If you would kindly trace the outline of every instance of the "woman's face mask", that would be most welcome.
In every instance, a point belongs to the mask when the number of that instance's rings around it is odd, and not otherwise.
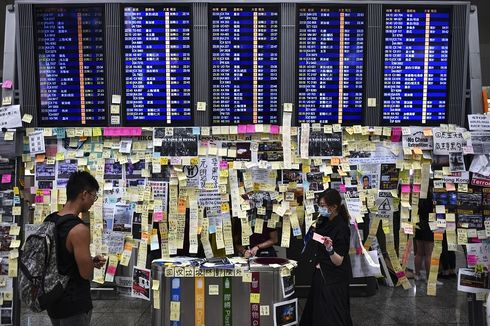
[[[327,217],[327,219],[330,215],[330,213],[327,207],[321,207],[321,205],[318,209],[318,211],[319,215],[323,217]]]

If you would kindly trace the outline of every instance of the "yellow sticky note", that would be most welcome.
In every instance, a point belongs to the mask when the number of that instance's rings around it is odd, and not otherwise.
[[[14,132],[12,131],[8,131],[4,133],[4,140],[7,141],[13,141],[14,137]]]
[[[208,288],[208,294],[211,295],[219,295],[219,285],[215,284],[210,284]]]
[[[171,301],[170,304],[170,320],[173,321],[179,321],[180,319],[180,302],[178,301]]]
[[[260,293],[250,293],[250,303],[255,304],[259,304],[260,302]]]
[[[160,281],[158,280],[154,280],[156,279],[152,280],[153,284],[152,282],[152,290],[154,291],[159,290],[160,286]]]
[[[249,272],[243,272],[242,277],[242,282],[247,283],[251,283],[252,281],[252,274]]]
[[[26,123],[31,123],[31,122],[33,118],[33,116],[29,114],[25,113],[22,118],[22,121]]]
[[[102,136],[102,128],[98,127],[94,127],[96,128],[93,128],[92,132],[92,136],[95,137]]]

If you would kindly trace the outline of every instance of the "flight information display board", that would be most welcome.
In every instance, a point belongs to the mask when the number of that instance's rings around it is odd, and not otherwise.
[[[192,46],[191,33],[191,6],[132,6],[124,8],[124,64],[125,102],[126,106],[125,117],[126,124],[192,125],[193,121],[192,112],[192,89],[191,50]]]
[[[273,124],[278,123],[279,93],[279,79],[280,23],[279,6],[247,6],[217,6],[210,9],[211,74],[211,92],[212,124],[235,124],[258,123]]]
[[[363,102],[364,57],[365,35],[365,13],[363,8],[347,8],[310,6],[299,7],[297,14],[298,27],[297,68],[298,79],[297,98],[297,118],[299,123],[322,123],[361,124],[363,119]]]
[[[66,6],[53,8],[43,7],[35,7],[35,43],[37,68],[38,96],[38,120],[40,126],[90,126],[105,125],[107,121],[105,104],[104,47],[104,16],[102,7],[87,7],[83,8]]]
[[[385,40],[383,113],[382,120],[384,124],[438,124],[446,120],[448,91],[450,22],[450,10],[442,8],[435,9],[417,8],[385,8]]]

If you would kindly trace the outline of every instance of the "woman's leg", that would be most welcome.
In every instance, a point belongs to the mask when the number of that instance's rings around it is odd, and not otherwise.
[[[431,258],[434,245],[434,242],[430,241],[425,241],[424,246],[425,244],[425,264],[426,274],[427,280],[430,272]]]
[[[422,266],[422,262],[424,254],[424,245],[422,240],[416,240],[416,251],[414,260],[415,270],[415,274],[416,276],[420,276],[420,271]]]

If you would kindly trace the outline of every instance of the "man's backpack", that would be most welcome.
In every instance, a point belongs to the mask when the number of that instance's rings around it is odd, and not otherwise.
[[[58,240],[57,229],[61,224],[67,221],[67,219],[52,219],[50,215],[40,226],[40,228],[27,238],[20,252],[20,258],[19,289],[22,302],[28,306],[33,312],[40,312],[48,308],[54,302],[60,299],[69,281],[69,276],[60,274],[58,268],[58,264],[57,253],[58,249],[57,244]]]

